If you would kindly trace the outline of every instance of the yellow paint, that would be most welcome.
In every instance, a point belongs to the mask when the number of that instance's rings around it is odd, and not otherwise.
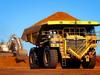
[[[31,40],[29,41],[33,42],[33,38],[31,33],[30,36]]]
[[[67,44],[65,39],[64,41],[64,45],[65,49],[64,52],[66,55],[66,52],[67,48],[66,50]]]
[[[69,51],[78,58],[80,59],[80,56],[76,53],[70,48],[67,50],[71,50]]]
[[[86,55],[85,58],[86,58],[86,62],[89,62],[89,55]]]
[[[75,24],[75,21],[48,21],[49,26],[50,25],[55,24]]]
[[[96,25],[100,24],[99,22],[93,21],[48,21],[47,23],[48,25],[59,24],[57,25],[64,24],[73,24],[71,25],[75,24],[84,25],[82,24],[87,25]]]
[[[93,21],[76,21],[76,24],[87,24],[85,25],[94,24],[100,24],[99,22]]]
[[[54,47],[59,47],[59,44],[52,44],[49,46]]]
[[[91,46],[90,44],[87,49],[86,48],[84,52],[80,54],[80,58],[81,57],[88,51]]]

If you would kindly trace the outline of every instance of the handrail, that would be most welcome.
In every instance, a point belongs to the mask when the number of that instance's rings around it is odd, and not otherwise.
[[[86,45],[86,40],[84,40],[82,44],[81,43],[80,47],[75,51],[78,52]]]
[[[94,40],[88,40],[89,42],[86,47],[86,48],[82,50],[83,51],[79,53],[81,54],[79,54],[81,58],[83,56],[91,46],[92,44],[90,43]]]
[[[93,40],[88,40],[88,44],[87,44],[87,47],[84,48],[84,49],[82,50],[79,48],[77,49],[77,52],[74,51],[74,50],[71,49],[69,46],[68,50],[72,54],[78,58],[81,59],[84,54],[87,52],[88,50],[91,47],[92,44],[91,43]],[[84,44],[84,46],[80,47],[83,48],[86,45]],[[83,44],[81,44],[82,46]],[[84,42],[85,43],[85,42]],[[80,50],[79,49],[80,49]],[[79,51],[78,51],[79,50]],[[80,52],[81,51],[81,52]]]

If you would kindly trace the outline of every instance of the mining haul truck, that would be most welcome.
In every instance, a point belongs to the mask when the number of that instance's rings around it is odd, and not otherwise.
[[[95,49],[97,45],[97,38],[94,26],[99,26],[100,24],[98,22],[92,21],[66,21],[58,20],[56,21],[47,21],[47,22],[40,25],[35,25],[30,28],[25,29],[23,34],[22,39],[35,45],[37,45],[36,46],[30,49],[29,58],[30,68],[33,69],[31,68],[42,67],[40,66],[47,68],[56,68],[57,64],[60,63],[61,63],[62,68],[80,68],[80,66],[81,64],[83,68],[87,68],[91,69],[95,67],[96,63],[96,51]]]

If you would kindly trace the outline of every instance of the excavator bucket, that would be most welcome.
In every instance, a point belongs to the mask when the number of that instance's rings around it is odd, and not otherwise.
[[[23,61],[27,59],[27,51],[25,50],[21,50],[17,51],[16,55],[16,59],[20,61],[22,60]]]

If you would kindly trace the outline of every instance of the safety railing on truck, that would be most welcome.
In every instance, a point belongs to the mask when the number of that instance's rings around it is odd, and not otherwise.
[[[86,44],[86,40],[85,39],[78,49],[74,50],[73,50],[70,46],[68,50],[70,53],[71,54],[75,56],[76,56],[76,57],[81,59],[84,54],[89,50],[91,46],[96,45],[91,42],[94,40],[88,40]]]

